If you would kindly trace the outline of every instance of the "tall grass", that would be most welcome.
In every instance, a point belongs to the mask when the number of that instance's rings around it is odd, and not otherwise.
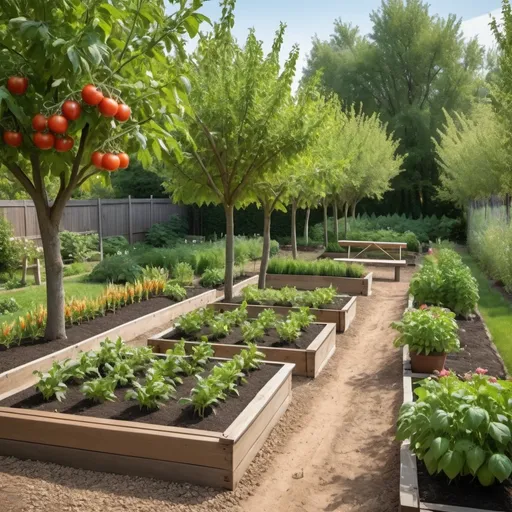
[[[270,274],[309,275],[327,276],[336,277],[351,277],[360,278],[366,274],[366,270],[364,266],[359,264],[347,264],[343,262],[338,262],[331,260],[319,260],[313,261],[297,260],[290,258],[272,258],[269,263],[267,272]]]

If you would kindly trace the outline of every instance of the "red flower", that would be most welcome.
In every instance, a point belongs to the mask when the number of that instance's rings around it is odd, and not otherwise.
[[[451,372],[448,370],[444,369],[439,372],[439,377],[446,377],[451,375]]]
[[[429,308],[428,307],[426,304],[422,304],[419,309],[421,310],[425,310]]]
[[[484,369],[480,367],[476,368],[475,372],[480,375],[484,375],[488,373],[488,370],[486,369]]]
[[[490,383],[495,383],[497,382],[497,378],[495,377],[491,377],[488,379]]]

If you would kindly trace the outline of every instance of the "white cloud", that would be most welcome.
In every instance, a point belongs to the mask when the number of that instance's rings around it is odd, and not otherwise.
[[[477,36],[480,44],[486,46],[487,48],[491,48],[495,46],[495,39],[493,34],[489,25],[493,17],[500,20],[502,19],[501,13],[501,9],[495,9],[489,13],[476,17],[467,20],[462,22],[462,28],[465,38],[472,38]]]

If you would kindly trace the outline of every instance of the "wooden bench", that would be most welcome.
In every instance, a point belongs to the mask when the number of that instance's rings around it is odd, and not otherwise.
[[[388,242],[368,241],[346,240],[339,240],[338,243],[341,247],[348,247],[348,254],[347,258],[335,258],[335,261],[342,261],[346,263],[359,263],[369,265],[388,267],[394,267],[395,271],[395,281],[400,281],[400,271],[401,267],[407,266],[406,260],[402,260],[402,249],[407,249],[407,244],[404,242]],[[368,250],[371,250],[376,249],[381,251],[391,259],[364,259],[358,257]],[[351,258],[351,249],[352,247],[362,248],[355,256]],[[399,258],[395,259],[388,251],[397,249],[399,252]]]

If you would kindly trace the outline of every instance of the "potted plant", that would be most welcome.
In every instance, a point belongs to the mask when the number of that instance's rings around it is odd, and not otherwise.
[[[438,307],[430,307],[423,305],[418,309],[410,309],[405,312],[401,321],[391,323],[392,327],[400,333],[394,342],[395,346],[400,347],[408,344],[410,353],[412,371],[419,373],[431,373],[443,370],[447,353],[456,352],[461,348],[458,336],[458,326],[455,320],[455,314],[448,310]]]

